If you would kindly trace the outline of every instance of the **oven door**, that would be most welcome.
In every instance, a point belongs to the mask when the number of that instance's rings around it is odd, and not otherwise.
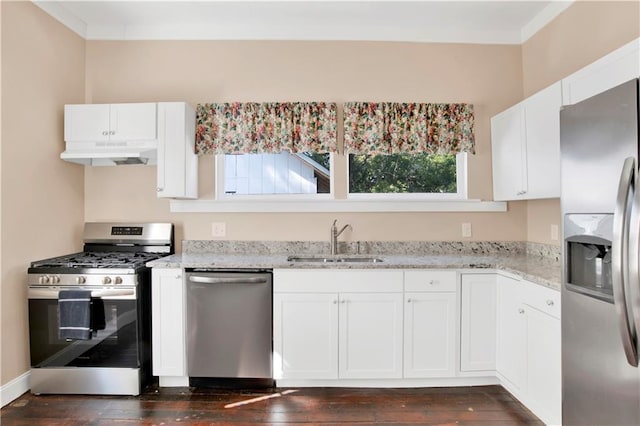
[[[94,309],[101,309],[104,305],[104,323],[93,332],[91,340],[67,340],[59,338],[58,289],[28,288],[30,355],[32,368],[55,367],[113,367],[136,368],[140,366],[140,354],[138,342],[139,326],[138,322],[136,288],[92,291]]]

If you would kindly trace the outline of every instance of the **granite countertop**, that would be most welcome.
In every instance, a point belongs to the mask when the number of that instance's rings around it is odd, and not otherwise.
[[[556,290],[560,290],[561,273],[560,262],[535,255],[519,254],[482,254],[478,255],[470,254],[418,255],[391,254],[367,255],[382,259],[383,262],[370,263],[354,262],[329,263],[307,262],[293,262],[287,260],[288,254],[256,254],[244,253],[226,254],[204,253],[187,253],[173,255],[149,262],[147,266],[162,268],[203,268],[226,269],[309,269],[319,268],[350,269],[383,269],[394,268],[409,269],[413,268],[432,269],[494,269],[506,271],[527,280]],[[359,257],[356,255],[343,255],[349,257]],[[318,254],[309,256],[318,257]]]

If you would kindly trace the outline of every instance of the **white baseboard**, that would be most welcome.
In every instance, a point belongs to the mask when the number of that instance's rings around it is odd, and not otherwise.
[[[0,387],[0,403],[2,407],[12,402],[19,397],[30,390],[30,371],[28,371]]]

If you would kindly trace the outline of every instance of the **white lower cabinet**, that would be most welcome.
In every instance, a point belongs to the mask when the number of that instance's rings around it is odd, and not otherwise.
[[[516,278],[498,275],[497,340],[497,371],[503,385],[546,424],[561,424],[561,333],[559,292]]]
[[[305,379],[338,379],[338,295],[331,293],[293,293],[281,294],[275,293],[274,298],[274,373],[276,378]]]
[[[536,414],[549,424],[561,424],[561,326],[559,320],[550,316],[531,307],[527,308],[527,327],[526,331],[528,352],[527,367],[527,388],[526,405]]]
[[[403,334],[402,293],[339,293],[339,377],[347,379],[392,378],[402,378],[402,350]]]
[[[457,276],[457,271],[427,271],[414,270],[405,272],[404,317],[404,378],[439,378],[456,376],[457,343],[458,339]]]
[[[277,379],[362,379],[402,378],[402,270],[327,270],[274,270],[274,369]]]
[[[496,354],[496,274],[462,274],[461,283],[461,358],[460,371],[465,372],[495,371]]]
[[[523,286],[520,280],[504,276],[498,274],[497,279],[497,321],[496,352],[496,370],[508,383],[503,383],[512,393],[517,394],[523,390],[526,385],[526,353],[527,349],[526,332],[526,312],[522,303],[523,293]]]
[[[404,322],[404,377],[411,378],[444,377],[455,377],[456,343],[456,319],[457,313],[455,292],[443,293],[405,293]]]
[[[186,346],[184,321],[186,313],[184,308],[185,298],[185,287],[183,281],[183,269],[171,268],[166,269],[160,268],[152,268],[152,275],[151,303],[152,317],[152,375],[157,376],[185,377],[187,373],[186,368]]]

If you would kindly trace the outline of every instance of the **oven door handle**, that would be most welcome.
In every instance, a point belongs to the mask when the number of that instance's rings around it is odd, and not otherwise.
[[[135,287],[128,289],[113,289],[95,290],[91,291],[91,297],[109,300],[109,299],[120,300],[135,300],[137,296]],[[60,289],[44,289],[28,288],[28,299],[58,299]]]

